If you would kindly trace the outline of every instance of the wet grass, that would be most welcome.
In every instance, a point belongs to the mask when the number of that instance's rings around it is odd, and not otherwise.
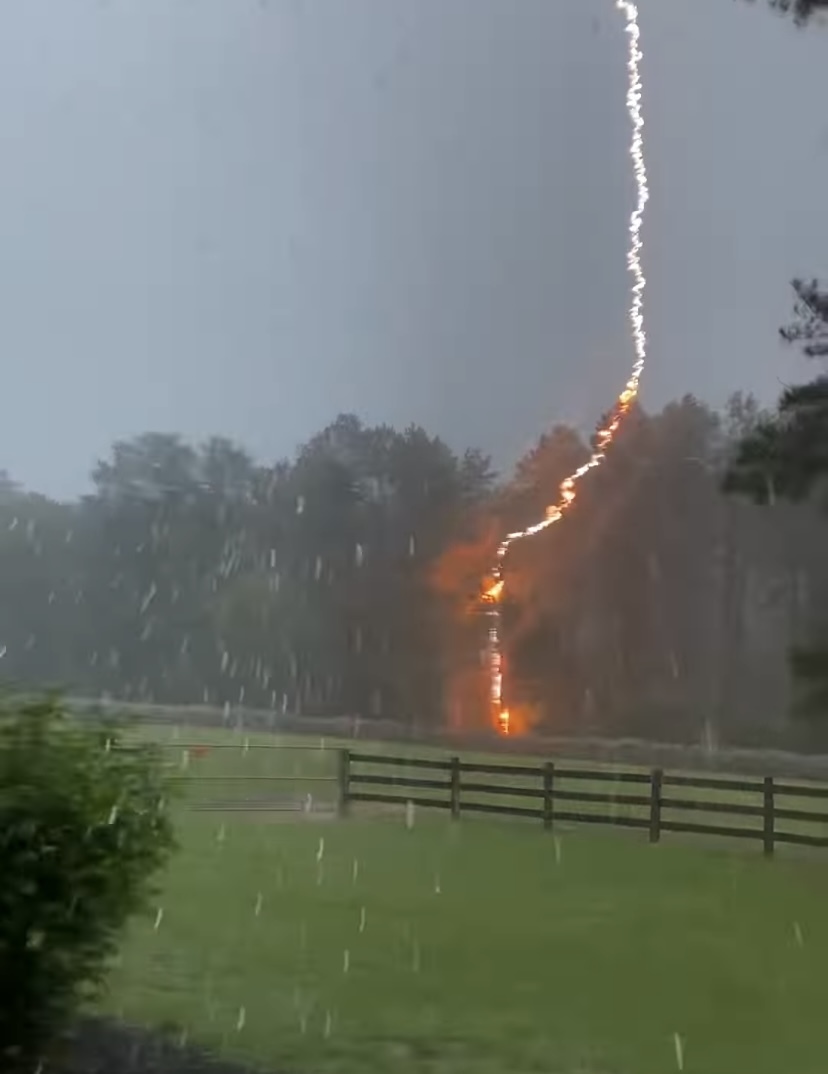
[[[824,913],[828,859],[763,860],[755,851],[736,854],[682,842],[651,847],[638,838],[583,831],[556,837],[520,822],[470,820],[457,824],[418,811],[412,831],[397,818],[325,823],[276,823],[264,818],[184,813],[180,820],[183,849],[167,877],[161,925],[139,925],[128,939],[106,1006],[131,1021],[177,1026],[218,1051],[279,1071],[492,1074],[635,1074],[678,1069],[676,1033],[686,1071],[815,1074],[824,1070],[822,978],[828,945],[828,919]]]

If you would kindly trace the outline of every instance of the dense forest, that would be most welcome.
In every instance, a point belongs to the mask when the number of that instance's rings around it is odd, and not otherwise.
[[[486,623],[478,596],[501,533],[540,517],[562,478],[584,459],[590,447],[574,428],[555,426],[521,462],[511,478],[498,480],[487,458],[475,449],[458,454],[420,428],[367,427],[345,414],[300,448],[293,460],[260,466],[240,446],[218,437],[194,448],[172,434],[151,433],[115,445],[93,472],[93,492],[77,502],[59,503],[18,487],[6,476],[0,484],[0,649],[3,678],[22,684],[56,684],[78,696],[263,708],[290,714],[357,714],[429,726],[479,728],[487,723]],[[815,638],[828,592],[825,514],[808,490],[786,499],[788,483],[770,464],[767,448],[783,418],[761,412],[750,396],[735,396],[721,413],[688,396],[657,413],[633,412],[602,469],[581,484],[577,505],[562,523],[510,552],[508,599],[504,607],[505,694],[519,724],[565,733],[649,736],[662,739],[805,743],[819,737],[819,720],[797,718],[789,652]]]

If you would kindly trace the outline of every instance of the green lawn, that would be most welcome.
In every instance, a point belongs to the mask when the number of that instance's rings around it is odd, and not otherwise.
[[[520,1074],[650,1074],[678,1069],[675,1034],[681,1038],[684,1070],[704,1074],[819,1074],[826,1070],[823,983],[828,946],[828,855],[764,861],[753,845],[707,847],[678,840],[651,847],[639,833],[568,832],[557,838],[533,825],[463,819],[459,824],[418,810],[412,831],[399,819],[356,816],[347,822],[278,822],[273,818],[183,813],[180,822],[182,849],[166,880],[161,924],[135,927],[113,978],[108,1007],[130,1020],[185,1027],[192,1038],[287,1073]]]

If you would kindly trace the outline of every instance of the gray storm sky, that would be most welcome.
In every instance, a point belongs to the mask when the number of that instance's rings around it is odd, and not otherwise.
[[[627,330],[626,226],[632,199],[624,102],[626,38],[609,0],[0,0],[0,466],[28,485],[61,497],[78,493],[112,440],[148,429],[177,431],[195,440],[216,432],[239,439],[261,460],[284,455],[342,410],[354,410],[369,421],[420,422],[458,447],[480,446],[507,465],[557,418],[589,426],[613,399],[632,359]],[[804,369],[775,339],[776,328],[789,314],[788,278],[828,272],[828,29],[800,33],[765,10],[729,0],[641,0],[647,156],[652,192],[645,233],[650,360],[643,399],[652,406],[690,390],[715,403],[740,386],[769,401]]]

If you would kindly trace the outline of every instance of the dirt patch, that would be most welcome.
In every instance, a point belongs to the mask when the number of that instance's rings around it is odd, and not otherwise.
[[[217,1059],[198,1049],[184,1043],[172,1036],[125,1025],[112,1021],[89,1019],[79,1023],[68,1037],[59,1058],[43,1066],[44,1074],[262,1074],[249,1067]]]

